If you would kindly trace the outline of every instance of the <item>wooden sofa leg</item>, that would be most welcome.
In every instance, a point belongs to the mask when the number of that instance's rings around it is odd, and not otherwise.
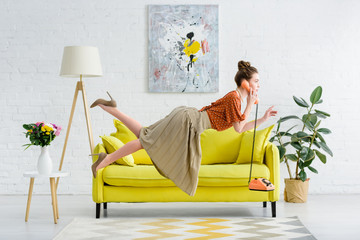
[[[275,218],[276,216],[276,200],[275,202],[271,202],[272,213],[272,217]]]
[[[267,206],[267,202],[265,200],[263,203],[263,208],[266,208]]]
[[[102,203],[104,204],[103,208],[106,209],[107,209],[107,202]]]
[[[100,203],[96,203],[96,218],[100,218],[100,214],[101,204]]]

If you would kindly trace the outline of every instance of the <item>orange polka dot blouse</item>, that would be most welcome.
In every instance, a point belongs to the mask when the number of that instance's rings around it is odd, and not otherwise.
[[[239,96],[236,91],[232,91],[227,93],[223,98],[219,99],[215,102],[211,103],[211,105],[204,107],[198,111],[207,111],[210,121],[212,128],[218,131],[222,131],[227,129],[233,126],[232,123],[241,121],[245,120],[245,116],[241,113],[241,101]]]

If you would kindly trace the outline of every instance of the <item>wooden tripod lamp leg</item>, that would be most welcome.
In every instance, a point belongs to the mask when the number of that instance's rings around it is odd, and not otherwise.
[[[90,119],[89,110],[87,102],[85,87],[83,81],[81,81],[81,87],[83,100],[84,108],[86,119],[88,134],[90,146],[90,152],[93,153],[94,147],[92,131],[91,123]]]
[[[82,91],[83,102],[86,120],[89,140],[90,146],[90,152],[93,153],[94,147],[92,131],[91,123],[90,118],[88,105],[87,101],[85,88],[84,84],[82,80],[82,76],[80,76],[80,81],[78,81],[76,87],[73,102],[70,116],[64,145],[60,163],[59,170],[60,171],[61,171],[64,158],[68,139],[70,131],[72,121],[75,109],[77,97],[79,91]],[[56,181],[56,188],[57,190],[59,180],[59,176]]]
[[[80,82],[78,81],[76,86],[73,100],[72,107],[68,124],[67,132],[66,133],[65,142],[63,148],[60,164],[59,169],[59,171],[61,171],[65,154],[66,149],[67,145],[67,143],[70,131],[72,121],[75,109],[78,93],[78,92],[80,89]],[[56,181],[56,190],[58,185],[59,180],[59,176]]]

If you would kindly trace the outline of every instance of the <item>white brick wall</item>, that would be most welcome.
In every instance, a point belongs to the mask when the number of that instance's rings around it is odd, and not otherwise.
[[[334,157],[329,159],[326,165],[315,163],[320,175],[311,174],[310,193],[360,193],[360,185],[357,180],[360,167],[357,150],[360,145],[358,124],[360,119],[360,70],[360,1],[291,1],[281,0],[237,1],[206,1],[212,4],[219,4],[220,93],[186,94],[157,94],[148,92],[148,62],[147,43],[148,35],[147,4],[191,4],[204,2],[199,0],[191,1],[118,1],[114,0],[90,1],[49,1],[1,0],[0,5],[0,79],[1,83],[0,104],[0,194],[27,194],[29,180],[22,176],[22,172],[34,169],[40,150],[34,146],[24,152],[21,145],[28,143],[23,134],[22,124],[40,121],[54,122],[65,127],[62,133],[51,145],[50,153],[55,165],[59,164],[72,102],[76,80],[59,77],[63,47],[69,45],[93,45],[99,48],[104,74],[102,78],[84,79],[89,103],[99,97],[106,97],[106,89],[118,100],[119,108],[145,125],[153,123],[177,106],[186,105],[200,108],[221,97],[235,87],[233,80],[238,59],[250,60],[260,70],[261,84],[260,116],[270,105],[275,105],[281,116],[293,114],[298,110],[292,99],[292,95],[307,98],[317,85],[322,85],[324,102],[320,109],[332,114],[331,118],[322,124],[334,132],[327,140],[334,153]],[[71,172],[71,176],[60,180],[59,193],[74,194],[91,193],[91,180],[89,148],[84,112],[81,97],[77,103],[63,169]],[[98,108],[90,110],[95,144],[99,142],[98,135],[113,133],[112,118]],[[34,194],[49,193],[48,179],[35,181]],[[286,167],[282,165],[282,178],[287,177]],[[275,118],[262,126],[266,127],[275,122]]]

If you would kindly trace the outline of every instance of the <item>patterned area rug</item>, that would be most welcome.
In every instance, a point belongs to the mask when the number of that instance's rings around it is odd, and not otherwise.
[[[76,218],[59,233],[54,239],[57,240],[67,240],[84,239],[89,240],[98,239],[153,240],[162,239],[177,240],[190,239],[194,240],[213,239],[225,240],[230,239],[245,239],[249,240],[276,239],[295,239],[299,240],[312,239],[316,239],[304,226],[297,217],[280,218],[196,218],[130,218],[126,219],[122,218],[114,219],[90,219]]]

